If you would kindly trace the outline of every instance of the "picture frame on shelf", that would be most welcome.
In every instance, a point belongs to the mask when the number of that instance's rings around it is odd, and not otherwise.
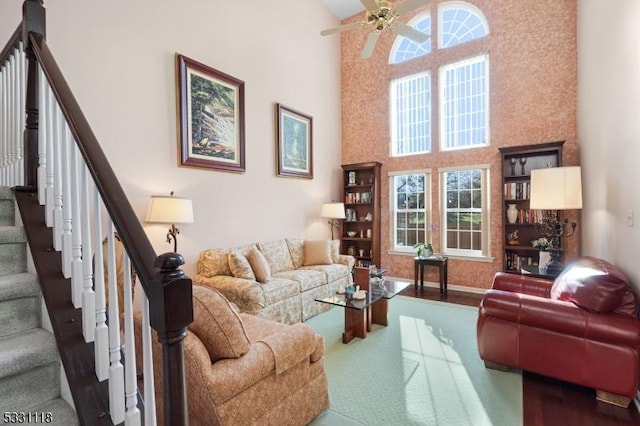
[[[245,172],[245,123],[244,100],[244,82],[236,78],[180,54],[176,53],[179,144],[180,165],[234,172]]]
[[[277,133],[276,137],[277,143],[277,175],[285,177],[293,177],[313,179],[313,120],[311,116],[295,110],[276,102],[276,125]]]

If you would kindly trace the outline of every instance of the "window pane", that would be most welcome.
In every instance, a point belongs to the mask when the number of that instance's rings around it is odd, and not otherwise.
[[[397,213],[396,218],[397,216],[397,228],[406,228],[407,226],[407,213]]]
[[[398,194],[397,195],[397,207],[401,209],[404,209],[406,206],[407,199],[406,198],[406,194],[402,193]]]
[[[425,220],[426,222],[427,213],[425,209],[428,204],[426,200],[427,196],[425,192],[427,187],[426,182],[426,176],[423,172],[404,175],[394,176],[392,186],[395,190],[393,196],[397,203],[395,207],[393,230],[392,234],[394,238],[394,247],[401,249],[411,247],[418,242],[424,242],[426,233]]]
[[[446,239],[446,248],[453,250],[470,251],[477,255],[482,253],[483,227],[483,215],[482,206],[484,202],[482,190],[483,184],[483,173],[486,173],[482,169],[462,170],[442,173],[446,183]]]
[[[488,144],[488,64],[487,57],[484,55],[445,66],[440,69],[440,81],[443,87],[443,97],[440,101],[441,111],[440,117],[442,130],[441,143],[444,149],[464,148]]]
[[[405,37],[398,35],[395,40],[391,52],[389,62],[391,64],[397,64],[415,58],[427,55],[431,52],[431,38],[421,44],[416,43]],[[431,17],[428,13],[417,16],[407,23],[407,24],[426,34],[431,34]]]
[[[440,9],[439,30],[439,48],[446,48],[451,47],[476,39],[481,38],[487,35],[489,31],[486,19],[480,10],[469,4],[455,4],[448,6],[444,6]]]
[[[397,245],[404,246],[405,246],[409,245],[407,241],[407,232],[404,230],[400,230],[400,228],[397,232],[397,238],[396,236],[397,241]]]
[[[451,209],[458,208],[459,206],[458,192],[456,191],[447,191],[447,209]]]
[[[430,73],[426,72],[392,81],[390,85],[390,100],[391,139],[393,156],[399,156],[426,153],[431,150],[431,86]]]
[[[460,202],[459,206],[460,208],[464,208],[466,209],[471,208],[471,192],[466,190],[462,191],[460,191]]]

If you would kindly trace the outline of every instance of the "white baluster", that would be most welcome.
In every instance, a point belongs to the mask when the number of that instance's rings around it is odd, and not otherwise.
[[[145,423],[152,425],[156,425],[156,411],[155,390],[152,345],[152,339],[149,315],[149,301],[143,289],[142,308],[142,328],[141,332],[143,349],[143,370],[145,409]]]
[[[17,146],[20,142],[21,136],[20,137],[21,130],[19,125],[20,117],[20,109],[19,76],[19,58],[18,60],[19,52],[17,48],[15,48],[12,57],[13,77],[12,75],[13,103],[13,127],[14,135],[12,141],[11,157],[10,155],[11,163],[10,178],[11,186],[15,186],[18,182],[16,181],[17,155]]]
[[[15,79],[16,75],[15,68],[15,59],[12,53],[9,60],[9,95],[10,99],[9,106],[9,120],[10,118],[9,127],[10,137],[8,142],[6,178],[9,186],[14,186],[13,177],[13,170],[14,148],[16,133],[15,129],[16,125],[16,113],[17,109],[15,101],[16,99],[16,88]]]
[[[8,101],[7,82],[7,73],[6,64],[3,63],[0,69],[0,107],[2,111],[1,117],[0,138],[0,182],[3,186],[7,184],[4,174],[5,170],[5,155],[8,138],[8,114],[7,105]]]
[[[108,306],[109,326],[109,350],[110,356],[109,383],[109,400],[111,420],[116,425],[124,420],[124,371],[121,363],[120,346],[119,308],[117,294],[117,272],[115,254],[114,229],[112,221],[108,217],[108,274],[109,296]]]
[[[137,406],[137,386],[136,367],[135,346],[133,316],[133,297],[130,258],[124,249],[122,267],[124,271],[124,324],[125,346],[125,404],[126,408],[125,421],[125,425],[140,425],[140,412]]]
[[[94,229],[94,249],[95,257],[94,261],[95,305],[95,320],[96,324],[95,329],[95,341],[94,345],[96,376],[99,381],[107,380],[109,372],[109,349],[108,328],[106,324],[105,280],[104,279],[104,263],[102,242],[103,238],[101,214],[101,204],[99,194],[94,185],[93,187],[93,207]]]
[[[45,205],[46,197],[46,141],[48,129],[47,116],[47,102],[46,98],[47,90],[46,80],[43,69],[38,65],[38,95],[39,107],[38,148],[38,168],[37,172],[38,186],[38,200],[40,205]]]
[[[81,177],[78,168],[77,157],[79,156],[77,146],[68,126],[66,126],[69,157],[69,172],[70,195],[69,201],[71,205],[71,215],[72,219],[71,224],[71,261],[72,299],[78,303],[73,305],[77,308],[82,307],[83,281],[82,258],[82,229],[80,215],[80,210],[79,183]]]
[[[83,278],[82,282],[83,290],[82,296],[83,318],[83,335],[86,342],[93,342],[95,337],[96,321],[96,310],[95,293],[93,289],[93,276],[91,230],[91,215],[89,187],[90,176],[86,167],[82,161],[82,175],[80,197],[82,208],[81,223],[75,226],[82,226],[82,274]]]
[[[61,146],[62,134],[62,124],[60,106],[52,99],[52,105],[54,113],[53,117],[54,135],[52,143],[53,153],[52,158],[54,162],[53,201],[54,205],[53,216],[53,236],[54,248],[58,251],[62,250],[62,164],[61,156],[62,154]]]
[[[20,88],[19,95],[20,106],[19,111],[19,138],[17,146],[16,183],[19,184],[24,184],[24,166],[23,157],[24,133],[26,126],[26,57],[24,51],[22,42],[20,42],[19,47],[19,55],[18,55]]]
[[[55,139],[55,130],[54,119],[55,115],[54,96],[47,80],[42,81],[46,89],[46,127],[47,131],[46,138],[46,156],[48,163],[46,170],[45,220],[47,227],[54,227],[54,195],[55,157],[54,153]]]
[[[72,209],[70,171],[71,167],[70,154],[70,133],[65,119],[63,116],[62,121],[61,156],[62,188],[62,251],[61,255],[62,261],[62,271],[65,278],[71,278],[72,274],[71,264],[72,258],[72,236],[71,232],[72,226]],[[72,300],[75,307],[79,306],[80,302],[77,298],[78,295],[76,291],[72,291]]]

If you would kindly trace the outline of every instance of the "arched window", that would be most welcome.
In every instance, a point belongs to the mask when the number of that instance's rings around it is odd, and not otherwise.
[[[439,6],[439,15],[438,48],[449,48],[466,42],[486,36],[489,32],[488,24],[482,12],[474,6],[465,2],[449,2]]]
[[[397,36],[391,49],[389,61],[390,64],[400,63],[415,58],[429,54],[431,51],[431,36],[428,40],[421,44],[416,43],[407,38],[402,36]],[[427,14],[417,16],[407,23],[409,25],[427,34],[431,34],[431,16]]]
[[[481,38],[489,34],[489,26],[483,13],[474,5],[460,1],[453,1],[442,4],[439,9],[438,36],[438,49],[448,48],[476,39]],[[391,49],[389,64],[396,64],[429,54],[431,50],[431,38],[422,44],[416,43],[405,37],[398,35]],[[407,24],[427,34],[431,35],[431,16],[429,11],[415,17]]]

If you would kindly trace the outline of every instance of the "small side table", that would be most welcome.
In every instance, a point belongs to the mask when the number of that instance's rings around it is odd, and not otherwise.
[[[447,295],[448,260],[447,257],[414,257],[415,272],[414,287],[416,290],[418,286],[418,278],[420,282],[420,288],[423,289],[424,279],[424,272],[425,266],[435,266],[439,268],[439,273],[440,295]]]

